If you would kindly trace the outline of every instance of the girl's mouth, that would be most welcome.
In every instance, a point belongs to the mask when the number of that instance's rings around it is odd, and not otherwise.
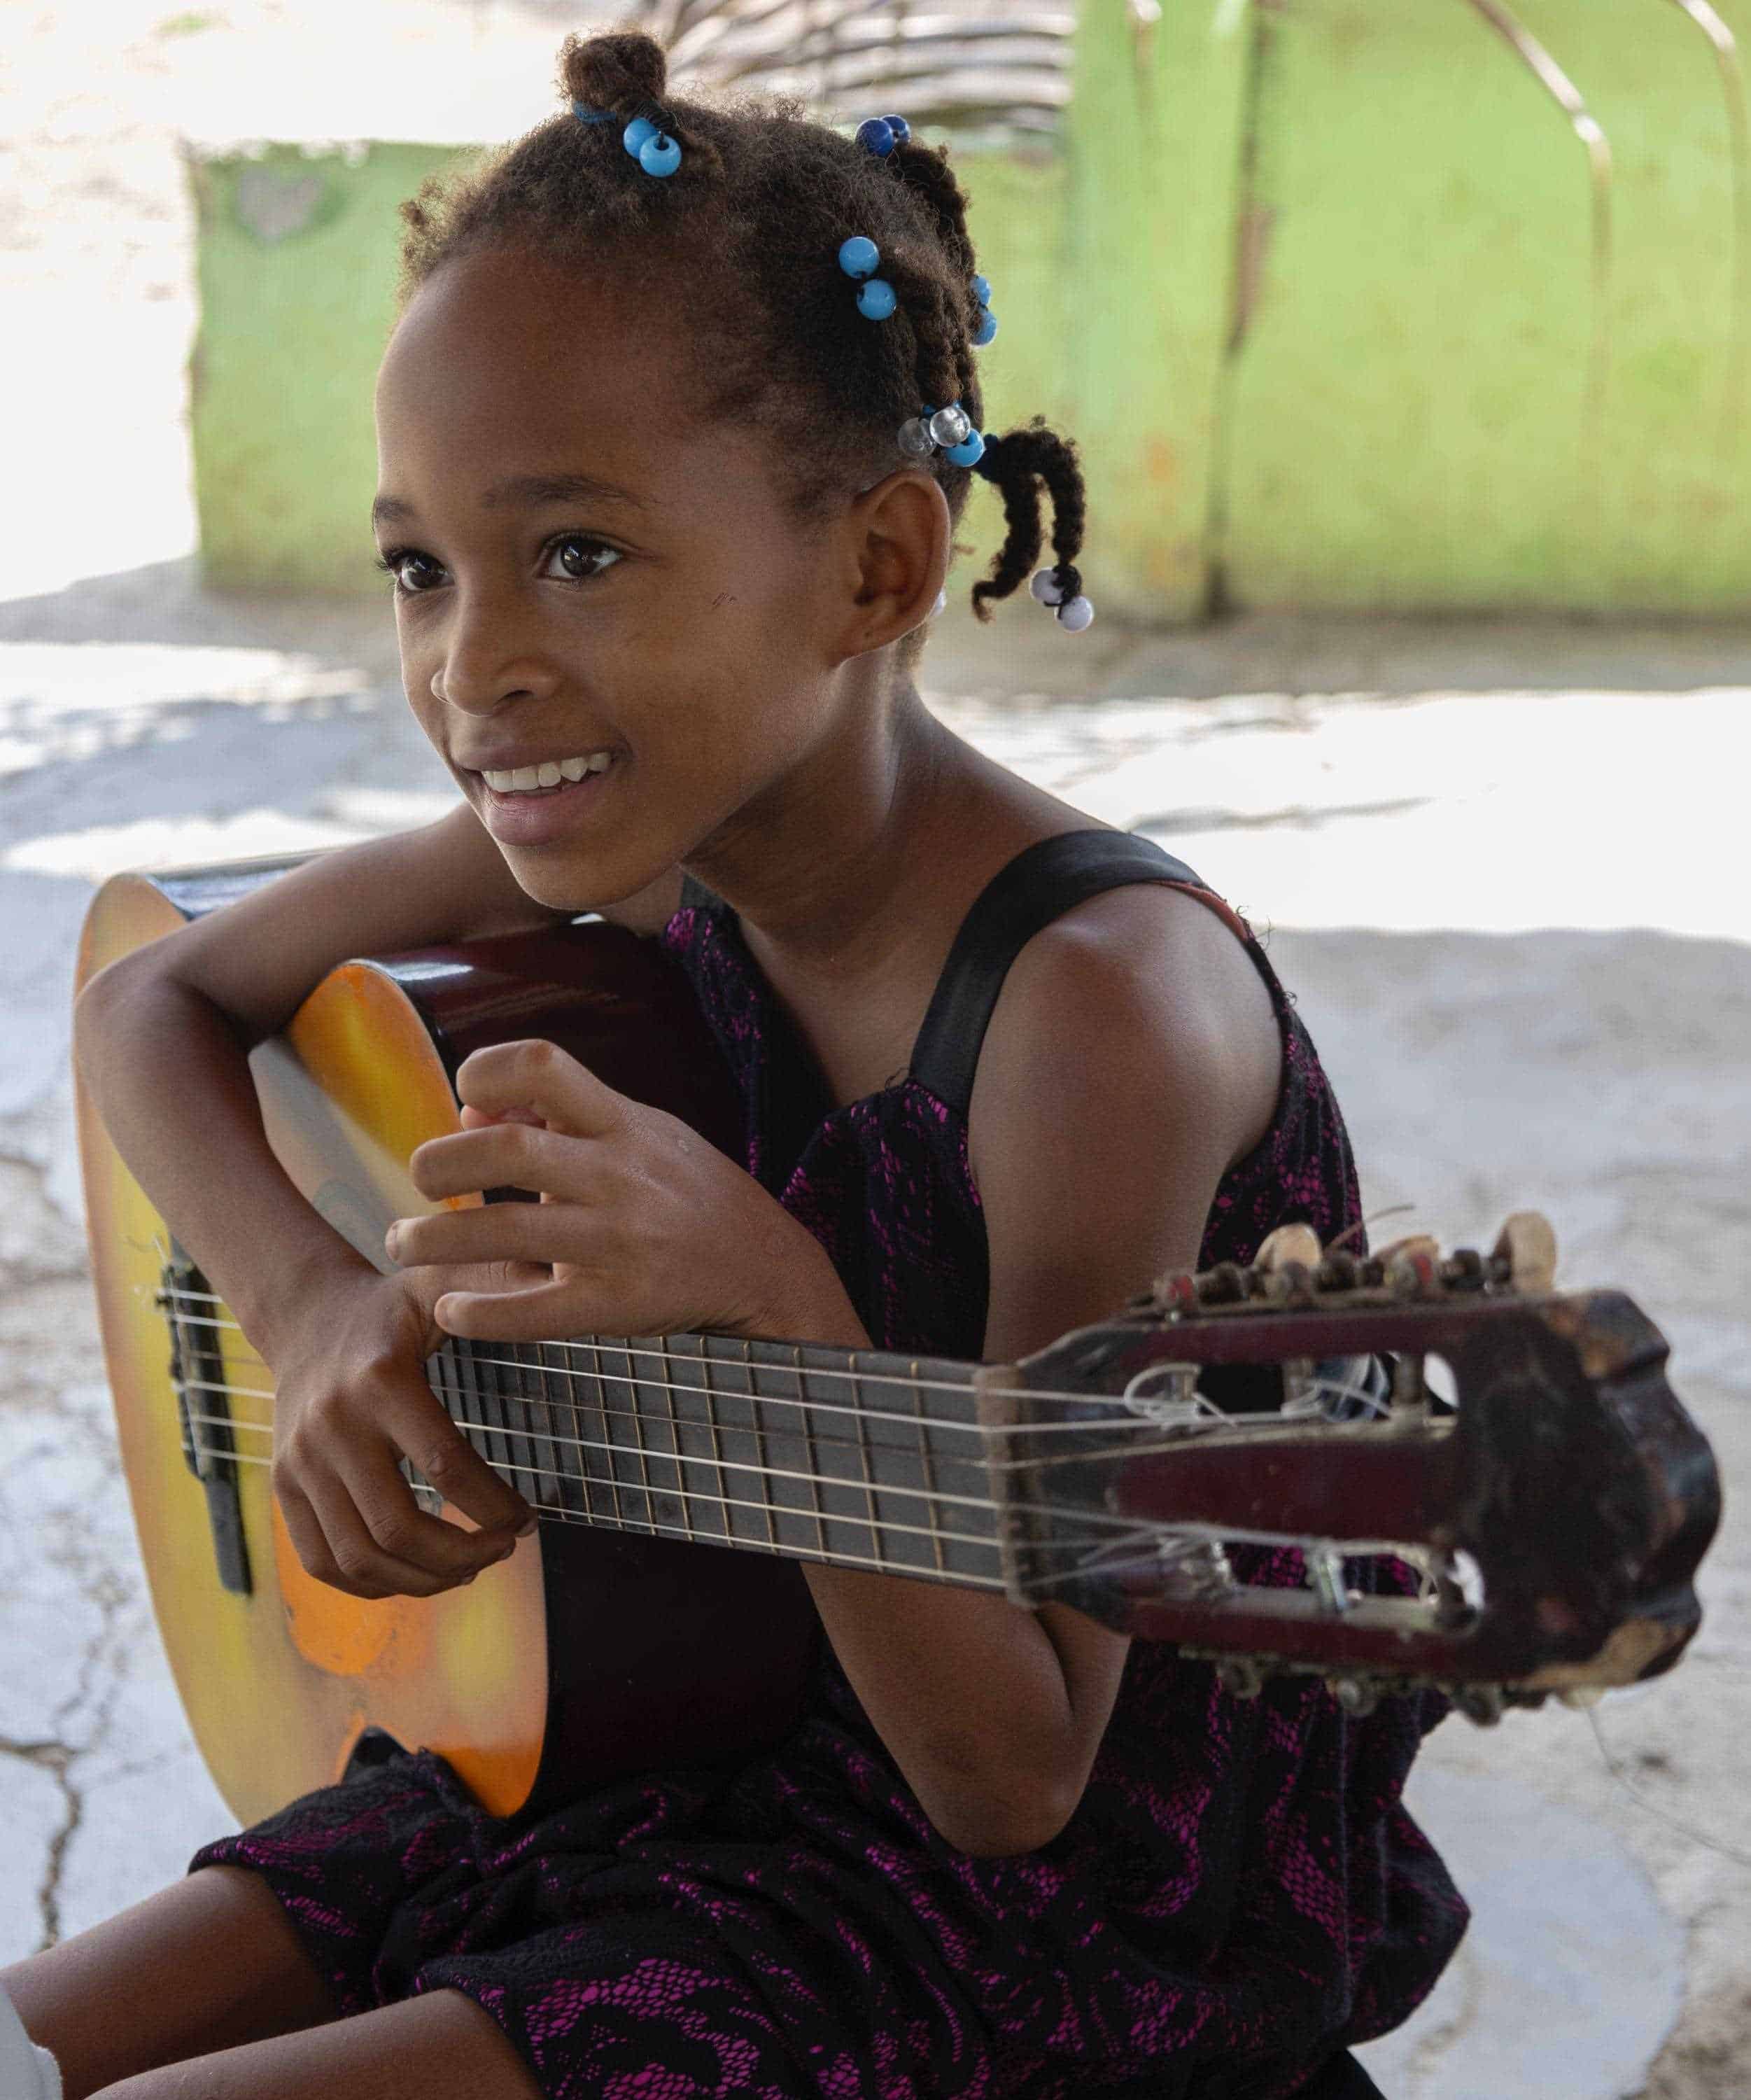
[[[599,751],[586,757],[508,771],[476,771],[473,776],[480,782],[480,810],[488,834],[502,843],[539,844],[568,833],[586,804],[593,803],[620,767],[619,754]],[[540,778],[558,773],[558,779]]]

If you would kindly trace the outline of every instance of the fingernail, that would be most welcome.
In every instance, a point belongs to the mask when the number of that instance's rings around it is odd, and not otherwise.
[[[397,1243],[399,1230],[399,1222],[391,1224],[386,1233],[384,1242],[386,1251],[390,1260],[396,1259]]]
[[[539,1529],[538,1519],[532,1515],[518,1528],[517,1537],[523,1538],[532,1535]]]

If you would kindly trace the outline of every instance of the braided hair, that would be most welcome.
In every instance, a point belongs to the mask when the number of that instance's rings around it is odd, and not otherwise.
[[[404,205],[399,305],[446,263],[485,248],[512,245],[621,272],[633,295],[672,311],[679,282],[690,309],[713,316],[697,360],[710,413],[764,430],[800,514],[881,477],[901,462],[895,434],[923,409],[959,403],[978,429],[983,421],[972,335],[981,320],[964,197],[943,149],[902,139],[884,158],[804,115],[794,101],[748,99],[718,106],[668,98],[664,52],[649,35],[619,32],[565,40],[558,84],[570,102],[612,121],[556,116],[470,170],[429,180]],[[1004,544],[972,597],[978,618],[1028,578],[1044,543],[1040,491],[1050,492],[1057,585],[1074,597],[1086,504],[1075,448],[1038,419],[1006,435],[989,435],[977,468],[957,466],[942,449],[915,464],[936,478],[958,523],[975,470],[1001,491],[1008,528]],[[874,240],[898,304],[884,322],[863,320],[836,254],[853,233]],[[622,147],[622,127],[642,115],[681,147],[679,170],[656,180]]]

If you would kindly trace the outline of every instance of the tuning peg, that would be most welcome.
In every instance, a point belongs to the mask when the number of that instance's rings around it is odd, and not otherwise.
[[[1473,1683],[1455,1686],[1451,1695],[1454,1707],[1464,1718],[1480,1727],[1493,1727],[1500,1722],[1506,1703],[1502,1688],[1499,1684]]]
[[[1539,1212],[1529,1211],[1514,1213],[1505,1221],[1493,1251],[1496,1261],[1506,1264],[1512,1288],[1520,1295],[1536,1295],[1549,1292],[1553,1287],[1557,1251],[1554,1231],[1547,1219]]]
[[[1377,1253],[1386,1284],[1398,1295],[1408,1297],[1439,1295],[1440,1288],[1440,1257],[1439,1242],[1430,1234],[1408,1235],[1389,1243]]]
[[[1254,1266],[1264,1272],[1281,1270],[1291,1262],[1312,1268],[1317,1268],[1322,1252],[1317,1233],[1312,1226],[1304,1223],[1292,1223],[1277,1227],[1267,1237],[1258,1251]]]

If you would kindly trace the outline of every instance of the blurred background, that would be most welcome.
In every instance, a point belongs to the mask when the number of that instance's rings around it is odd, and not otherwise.
[[[1402,1203],[1447,1242],[1489,1241],[1510,1209],[1546,1209],[1565,1250],[1559,1281],[1629,1288],[1673,1340],[1674,1383],[1714,1440],[1728,1485],[1728,1524],[1704,1571],[1705,1626],[1674,1678],[1601,1706],[1441,1727],[1414,1776],[1412,1801],[1475,1903],[1473,1933],[1429,2005],[1365,2056],[1391,2100],[1737,2100],[1751,2085],[1751,1804],[1741,1781],[1751,1713],[1750,1547],[1735,1490],[1751,1451],[1743,1277],[1751,1271],[1751,890],[1740,871],[1751,675],[1751,177],[1740,49],[1751,0],[653,0],[643,8],[558,0],[104,0],[98,9],[9,0],[0,21],[0,1962],[85,1926],[180,1874],[194,1846],[233,1824],[194,1751],[157,1643],[117,1462],[85,1264],[66,1068],[72,952],[93,885],[114,871],[343,843],[439,814],[452,790],[407,715],[369,536],[372,377],[390,320],[398,202],[429,172],[545,118],[562,34],[634,15],[671,41],[677,81],[796,93],[835,121],[893,108],[955,147],[1002,332],[982,364],[993,427],[1041,412],[1085,447],[1096,627],[1072,640],[1025,600],[980,630],[964,607],[999,535],[983,488],[923,676],[934,705],[984,748],[1087,811],[1165,841],[1259,924],[1339,1086],[1373,1212]]]

